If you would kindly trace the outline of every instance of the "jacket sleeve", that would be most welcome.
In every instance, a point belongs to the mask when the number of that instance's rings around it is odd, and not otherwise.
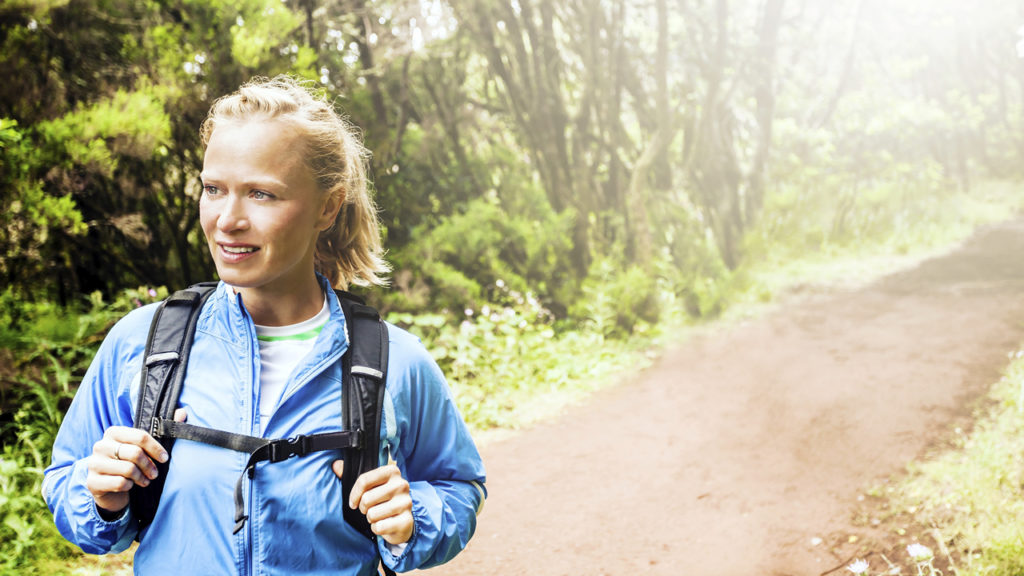
[[[51,463],[44,473],[43,494],[58,529],[64,537],[87,553],[100,554],[123,551],[128,548],[135,536],[135,524],[129,511],[112,521],[106,521],[100,516],[93,497],[86,487],[87,461],[95,444],[110,426],[133,426],[130,384],[139,370],[142,346],[131,346],[131,341],[140,339],[133,331],[142,330],[141,339],[144,343],[148,324],[141,322],[142,311],[137,310],[118,323],[105,339],[87,371],[62,422],[54,444]]]
[[[393,401],[396,437],[388,439],[395,451],[394,457],[410,485],[415,526],[412,537],[398,557],[380,538],[381,556],[394,571],[401,572],[439,565],[453,558],[465,547],[475,531],[477,517],[486,496],[484,466],[440,370],[418,341],[403,331],[392,337],[387,388]]]

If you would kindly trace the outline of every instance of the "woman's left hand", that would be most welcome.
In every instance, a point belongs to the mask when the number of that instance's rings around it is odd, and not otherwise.
[[[358,508],[367,518],[374,533],[393,545],[405,543],[411,538],[414,526],[412,511],[412,500],[408,482],[403,478],[397,465],[392,463],[367,472],[358,477],[352,488],[348,505],[353,509]],[[332,469],[339,479],[343,476],[344,460],[337,460],[332,465]]]

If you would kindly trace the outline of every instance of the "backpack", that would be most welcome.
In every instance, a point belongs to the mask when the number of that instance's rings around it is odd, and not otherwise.
[[[362,299],[347,292],[336,290],[349,330],[349,347],[342,358],[342,432],[305,435],[284,439],[267,439],[196,426],[172,420],[181,393],[193,338],[201,308],[219,283],[204,282],[176,292],[162,303],[155,314],[148,336],[134,427],[148,431],[170,454],[175,439],[187,439],[249,454],[249,460],[235,487],[235,534],[243,528],[246,520],[242,487],[244,475],[254,479],[257,462],[267,461],[274,463],[322,450],[342,450],[345,463],[342,480],[344,502],[348,500],[353,484],[360,474],[378,468],[379,439],[388,360],[388,335],[386,326],[375,309],[366,305]],[[130,504],[133,514],[139,521],[140,531],[152,522],[158,506],[169,464],[156,462],[160,474],[147,487],[133,486],[130,492]],[[372,541],[376,539],[365,516],[359,510],[343,505],[344,520]],[[386,574],[394,574],[381,562]]]

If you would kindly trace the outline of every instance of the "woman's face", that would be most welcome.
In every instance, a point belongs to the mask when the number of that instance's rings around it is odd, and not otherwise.
[[[296,130],[284,121],[260,121],[230,122],[218,125],[211,134],[205,155],[202,175],[203,191],[200,203],[200,221],[219,275],[224,282],[241,289],[266,294],[288,294],[315,283],[314,268],[314,250],[318,233],[331,225],[338,206],[318,190],[313,175],[302,158],[304,146]]]

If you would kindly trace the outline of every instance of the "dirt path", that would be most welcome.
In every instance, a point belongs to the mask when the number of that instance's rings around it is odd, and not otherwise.
[[[667,353],[653,368],[625,377],[629,380],[558,419],[484,447],[490,495],[474,540],[461,556],[432,575],[658,575],[729,576],[821,574],[843,560],[830,551],[829,543],[858,532],[851,515],[864,488],[898,471],[966,419],[970,405],[996,378],[1024,336],[1024,221],[981,232],[956,252],[858,290],[811,295],[746,324],[704,334]]]

